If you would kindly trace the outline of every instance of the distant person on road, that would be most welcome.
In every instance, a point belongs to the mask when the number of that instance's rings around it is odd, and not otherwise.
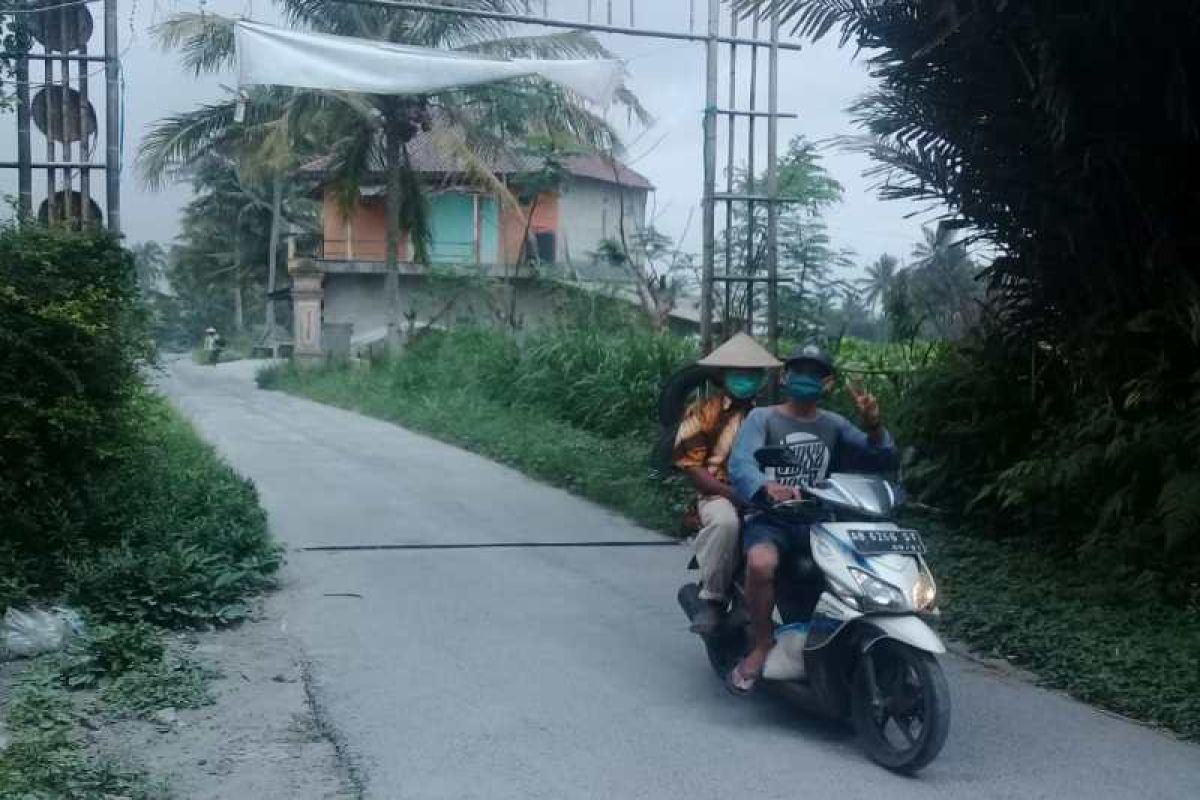
[[[206,329],[203,343],[203,347],[209,364],[215,365],[219,362],[221,351],[223,348],[223,341],[215,328],[210,326]]]
[[[691,631],[704,635],[712,633],[722,621],[729,599],[729,591],[738,559],[739,515],[735,494],[728,481],[727,464],[738,431],[766,382],[768,370],[782,366],[781,362],[746,334],[739,333],[698,362],[699,366],[720,369],[722,390],[719,394],[699,400],[689,408],[681,422],[676,436],[673,457],[674,466],[686,474],[698,493],[697,508],[701,527],[695,539],[696,558],[700,570],[702,607],[692,620]]]

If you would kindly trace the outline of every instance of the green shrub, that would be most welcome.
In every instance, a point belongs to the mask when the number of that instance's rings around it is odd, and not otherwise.
[[[99,546],[67,559],[66,590],[69,599],[107,620],[144,620],[167,626],[229,623],[245,616],[244,598],[272,585],[272,575],[280,561],[280,549],[270,541],[265,517],[252,484],[229,468],[161,398],[146,394],[129,403],[129,413],[139,420],[105,472],[94,477],[89,503],[94,510],[89,527]]]
[[[1051,351],[1016,351],[997,335],[985,335],[954,348],[915,383],[905,399],[905,425],[922,454],[910,476],[927,500],[967,516],[966,529],[993,536],[1027,536],[1052,549],[1056,558],[1067,560],[1094,585],[1096,595],[1112,601],[1143,602],[1146,592],[1179,605],[1200,601],[1200,415],[1186,376],[1175,376],[1182,386],[1150,404],[1144,387],[1136,383],[1117,396],[1099,393],[1084,381],[1072,380]]]
[[[0,438],[0,526],[7,540],[30,555],[58,552],[80,535],[81,487],[122,434],[124,405],[138,384],[138,367],[151,356],[131,260],[113,237],[99,232],[78,233],[32,226],[0,229],[0,388],[0,419],[4,419],[4,436]]]

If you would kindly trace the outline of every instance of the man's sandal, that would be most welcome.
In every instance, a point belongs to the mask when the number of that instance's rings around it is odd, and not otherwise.
[[[741,670],[741,661],[728,673],[725,682],[725,686],[730,693],[742,697],[750,695],[754,691],[761,676],[761,671],[755,674],[745,675]]]

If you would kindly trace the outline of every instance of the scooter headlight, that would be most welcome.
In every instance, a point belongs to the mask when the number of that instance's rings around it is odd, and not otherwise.
[[[895,611],[907,610],[908,604],[904,595],[900,590],[860,569],[849,567],[848,569],[858,586],[864,610]]]
[[[913,590],[913,605],[916,610],[921,612],[933,610],[937,599],[937,590],[935,582],[927,570],[922,569]]]

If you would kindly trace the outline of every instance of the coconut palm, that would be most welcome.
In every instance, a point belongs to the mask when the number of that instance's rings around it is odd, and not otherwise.
[[[268,251],[268,273],[264,339],[274,335],[274,302],[270,295],[276,288],[278,273],[277,263],[283,224],[297,224],[302,215],[297,207],[308,207],[307,184],[297,179],[296,167],[304,153],[317,152],[321,139],[312,132],[322,130],[320,125],[314,125],[308,97],[291,89],[257,87],[250,92],[248,115],[242,122],[236,122],[236,100],[204,105],[197,109],[163,119],[146,136],[139,151],[138,166],[144,183],[152,190],[160,188],[168,177],[194,167],[200,159],[219,152],[233,161],[241,192],[249,204],[269,208],[271,215]],[[306,124],[297,125],[294,121],[297,116],[306,118]]]
[[[329,118],[329,170],[345,203],[350,205],[369,176],[382,172],[386,179],[387,265],[385,288],[393,330],[399,329],[400,315],[398,264],[402,229],[408,232],[416,260],[426,262],[429,233],[428,211],[419,177],[410,166],[407,145],[421,131],[430,129],[435,118],[456,135],[446,136],[443,144],[465,163],[473,177],[516,203],[486,165],[490,155],[506,150],[506,142],[522,141],[531,133],[568,136],[591,147],[613,149],[619,144],[612,127],[564,90],[531,79],[416,96],[405,96],[299,91],[310,109],[337,109]],[[509,26],[496,20],[446,14],[363,6],[329,0],[276,0],[287,22],[313,31],[505,57],[577,58],[612,56],[590,35],[579,31],[538,36],[505,36]],[[185,63],[200,72],[228,67],[233,61],[233,21],[208,14],[177,14],[159,27],[159,37],[183,50]],[[521,4],[512,0],[461,0],[459,7],[513,13]],[[644,121],[648,115],[628,91],[621,90],[616,99]]]
[[[857,284],[862,291],[862,301],[868,310],[874,310],[886,296],[894,283],[899,270],[899,260],[885,252],[874,262],[866,267],[866,277],[858,280]]]

